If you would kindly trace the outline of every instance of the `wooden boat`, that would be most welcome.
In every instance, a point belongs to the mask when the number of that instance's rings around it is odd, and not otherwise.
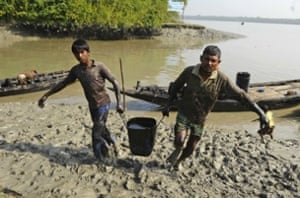
[[[272,109],[278,109],[290,107],[300,104],[300,79],[295,80],[279,81],[270,82],[256,83],[250,84],[247,91],[250,97],[259,105],[268,105]],[[168,87],[163,87],[155,85],[149,86],[141,86],[138,81],[136,87],[122,91],[122,93],[133,98],[139,99],[162,106],[167,105],[168,91]],[[230,99],[218,99],[215,106],[213,110],[215,112],[245,111],[249,111],[249,109],[236,100]]]
[[[29,80],[27,84],[20,84],[16,77],[12,78],[8,78],[0,80],[0,96],[6,96],[22,94],[40,91],[48,89],[52,86],[60,81],[66,77],[69,73],[69,71],[55,71],[57,72],[46,73],[42,73],[38,74],[31,80]]]

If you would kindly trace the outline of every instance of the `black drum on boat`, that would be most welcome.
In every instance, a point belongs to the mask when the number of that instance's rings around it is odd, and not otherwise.
[[[136,117],[128,120],[127,124],[127,128],[129,140],[130,149],[132,153],[132,154],[136,155],[145,156],[149,156],[152,152],[155,140],[156,131],[157,125],[156,126],[156,121],[154,118],[144,117]]]
[[[236,82],[237,86],[238,86],[245,91],[248,92],[248,90],[250,82],[250,73],[246,72],[238,72],[236,78]]]

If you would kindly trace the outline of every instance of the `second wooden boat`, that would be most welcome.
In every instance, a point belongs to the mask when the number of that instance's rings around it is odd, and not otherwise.
[[[247,91],[251,99],[261,106],[264,105],[268,105],[272,109],[278,109],[290,107],[300,104],[300,78],[295,80],[277,81],[260,83],[256,83],[250,84]],[[137,86],[131,89],[127,89],[124,91],[120,91],[124,94],[133,98],[142,100],[162,106],[167,105],[168,93],[168,87],[164,87],[155,85],[147,86],[143,86],[137,81]],[[218,99],[214,108],[213,107],[213,111],[218,112],[243,111],[248,111],[249,109],[236,100],[230,99]]]

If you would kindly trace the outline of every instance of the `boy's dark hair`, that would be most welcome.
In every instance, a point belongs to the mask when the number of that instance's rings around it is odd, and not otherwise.
[[[206,47],[205,48],[203,52],[203,56],[204,54],[208,55],[213,56],[218,56],[220,59],[221,55],[221,50],[219,49],[220,48],[214,45],[210,45]]]
[[[81,50],[87,50],[89,53],[90,49],[88,44],[85,40],[81,39],[78,39],[74,41],[72,45],[72,51],[73,53],[77,53]]]

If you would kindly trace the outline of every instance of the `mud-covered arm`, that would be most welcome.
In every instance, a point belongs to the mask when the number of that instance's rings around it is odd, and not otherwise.
[[[116,109],[118,113],[123,113],[124,110],[121,104],[121,100],[120,87],[118,81],[115,79],[112,81],[111,82],[113,86],[116,99],[116,103],[117,103]]]
[[[38,104],[39,107],[43,108],[44,106],[45,101],[47,100],[49,96],[53,95],[53,94],[58,92],[64,88],[68,85],[74,82],[75,82],[76,78],[76,76],[70,71],[69,75],[66,78],[55,85],[39,99]]]
[[[239,101],[244,105],[246,105],[249,109],[250,110],[254,112],[258,115],[260,119],[261,125],[266,125],[268,122],[265,113],[259,105],[252,100],[246,92],[238,87],[230,81],[228,80],[225,86],[226,86],[225,91],[226,89],[226,95],[228,95],[231,97],[229,98],[235,99]]]
[[[186,81],[187,70],[185,69],[178,77],[175,81],[170,83],[168,91],[168,96],[169,94],[167,105],[163,107],[162,111],[162,115],[165,116],[169,116],[170,108],[176,104],[177,96],[177,95],[179,92],[183,87]]]
[[[168,106],[171,106],[176,102],[178,93],[181,91],[184,86],[186,82],[186,80],[188,73],[186,68],[177,78],[175,81],[170,83],[168,91],[169,96],[168,101]]]
[[[101,70],[102,75],[104,75],[107,80],[113,85],[113,88],[116,100],[116,111],[119,113],[123,113],[124,111],[123,106],[121,104],[121,98],[120,87],[118,82],[107,67],[103,65],[102,72]]]

